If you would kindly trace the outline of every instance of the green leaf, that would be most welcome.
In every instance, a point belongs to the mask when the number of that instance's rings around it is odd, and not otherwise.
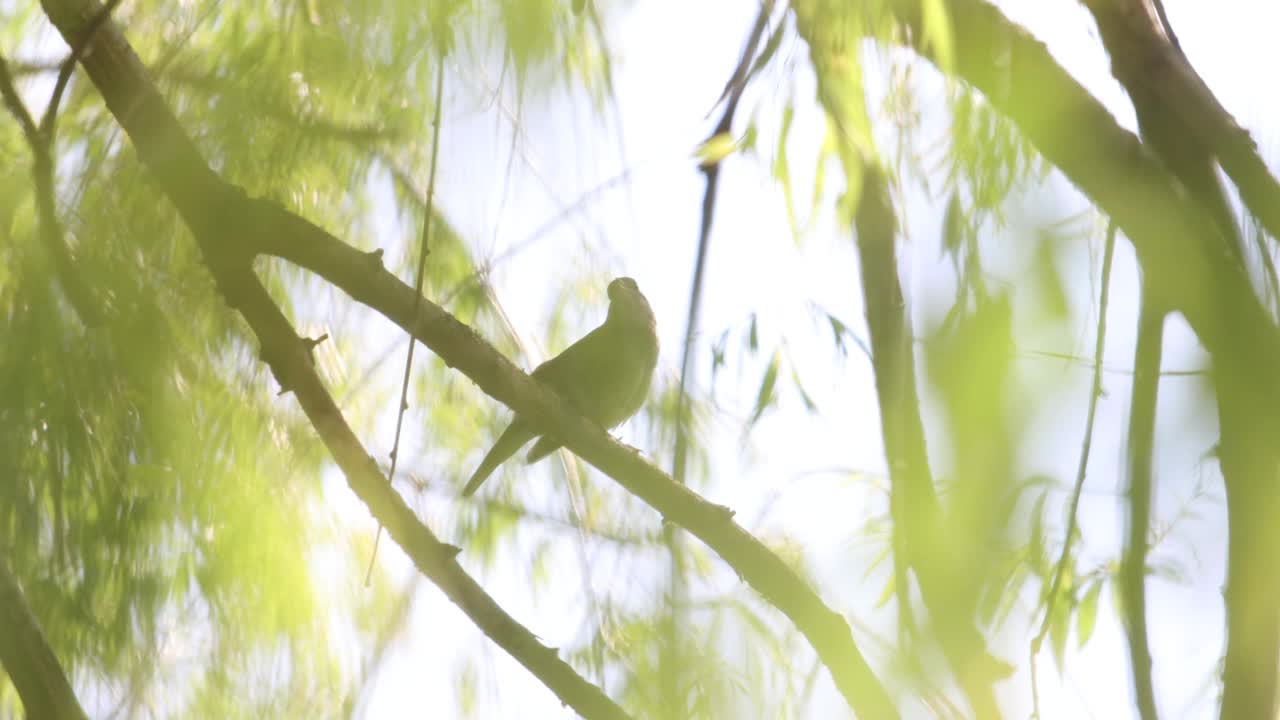
[[[1047,498],[1047,492],[1042,492],[1033,507],[1031,514],[1031,526],[1029,534],[1028,557],[1029,563],[1032,567],[1042,569],[1046,576],[1044,587],[1046,594],[1053,581],[1050,575],[1054,572],[1055,567],[1046,562],[1043,540],[1043,523],[1044,509]]]
[[[1098,601],[1103,582],[1100,577],[1091,583],[1078,608],[1076,625],[1078,648],[1083,648],[1088,642],[1095,630]]]
[[[794,385],[807,411],[812,414],[816,414],[818,410],[817,404],[804,387],[800,377],[793,364],[791,366],[791,374]]]
[[[966,227],[964,214],[958,191],[953,191],[951,195],[944,213],[942,247],[944,254],[948,255],[957,260],[960,252],[965,243]]]
[[[794,106],[789,102],[783,109],[780,129],[778,138],[776,142],[776,152],[772,170],[774,178],[778,181],[782,188],[784,204],[793,238],[799,238],[799,230],[795,212],[793,191],[789,169],[789,161],[787,149],[787,143],[794,116]]]
[[[712,136],[697,147],[693,154],[703,166],[714,166],[739,149],[740,143],[725,131]]]
[[[1049,633],[1054,657],[1060,673],[1065,669],[1065,652],[1071,614],[1065,603],[1056,603],[1050,621]]]
[[[738,150],[743,153],[747,153],[755,148],[758,136],[758,130],[755,124],[753,123],[746,128],[742,137],[738,143]]]
[[[874,607],[878,609],[886,605],[895,595],[895,580],[892,574],[890,574],[885,584],[879,597],[878,597]]]
[[[763,377],[758,392],[754,410],[748,423],[748,427],[754,426],[767,409],[776,403],[775,389],[780,362],[780,353],[775,351]]]

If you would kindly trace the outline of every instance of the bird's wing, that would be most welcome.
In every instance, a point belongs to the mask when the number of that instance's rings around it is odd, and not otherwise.
[[[599,373],[608,360],[609,350],[615,344],[607,325],[602,324],[584,336],[553,358],[541,364],[533,371],[532,376],[546,383],[568,400],[573,401],[578,400],[572,394],[574,390],[591,385],[591,378]]]
[[[581,413],[598,422],[603,421],[608,412],[611,379],[619,367],[615,355],[618,344],[616,335],[607,324],[602,324],[557,355],[534,370],[533,376],[550,386]],[[560,442],[547,436],[542,436],[527,455],[527,463],[534,463],[562,446]]]
[[[534,436],[533,430],[524,422],[517,417],[507,428],[498,439],[473,474],[462,491],[462,496],[467,497],[473,494],[484,481],[491,475],[494,470],[517,451]]]

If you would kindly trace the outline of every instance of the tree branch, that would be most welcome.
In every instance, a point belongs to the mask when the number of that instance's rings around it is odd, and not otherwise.
[[[853,641],[847,622],[825,604],[800,576],[777,555],[732,520],[733,512],[698,496],[643,459],[634,449],[622,444],[527,375],[442,308],[423,298],[415,319],[413,290],[383,268],[376,254],[361,253],[311,223],[266,201],[254,200],[254,213],[260,251],[282,258],[314,272],[409,332],[443,359],[446,364],[473,379],[482,391],[561,438],[565,446],[612,478],[664,516],[692,533],[719,554],[744,580],[795,623],[817,652],[852,707],[864,717],[897,717],[890,700]]]
[[[1225,367],[1215,370],[1220,436],[1218,455],[1226,490],[1228,522],[1228,552],[1225,594],[1226,616],[1226,649],[1222,677],[1222,703],[1219,716],[1225,720],[1274,718],[1277,693],[1277,644],[1280,640],[1280,575],[1277,571],[1276,552],[1280,545],[1280,478],[1277,474],[1276,438],[1280,433],[1276,419],[1276,408]]]
[[[1231,174],[1251,211],[1277,238],[1275,219],[1280,216],[1280,190],[1257,156],[1252,142],[1220,105],[1183,54],[1157,0],[1101,0],[1089,0],[1085,3],[1094,17],[1112,62],[1112,71],[1132,98],[1143,137],[1192,195],[1215,220],[1222,233],[1206,241],[1224,243],[1236,253],[1239,266],[1245,269],[1242,240],[1217,173],[1215,159]],[[1226,597],[1228,637],[1223,684],[1222,717],[1273,717],[1280,638],[1275,599],[1280,591],[1280,575],[1268,552],[1259,555],[1258,548],[1276,548],[1278,457],[1273,444],[1258,439],[1276,436],[1275,406],[1257,406],[1248,383],[1221,369],[1215,373],[1219,407],[1221,465],[1228,498],[1228,583]],[[1137,698],[1144,717],[1155,717],[1144,617],[1140,612],[1145,581],[1138,544],[1144,542],[1150,502],[1150,460],[1132,454],[1131,531],[1122,586],[1130,597],[1126,607]],[[1267,244],[1258,233],[1259,253],[1271,284],[1277,282]],[[1140,382],[1154,386],[1155,380],[1135,375],[1135,407]],[[1150,454],[1150,447],[1132,449]],[[1148,322],[1144,308],[1143,333]]]
[[[1049,632],[1078,525],[1078,510],[1090,456],[1097,405],[1102,393],[1102,374],[1107,322],[1106,315],[1109,304],[1109,288],[1116,237],[1115,223],[1108,223],[1101,277],[1098,318],[1092,367],[1092,376],[1084,436],[1078,461],[1075,481],[1067,513],[1067,522],[1061,551],[1054,568],[1049,588],[1045,596],[1045,611],[1039,628],[1031,644],[1030,661],[1032,681],[1033,707],[1033,718],[1040,719],[1038,690],[1036,680],[1036,659],[1045,638]]]
[[[23,595],[20,586],[4,560],[5,553],[0,553],[0,662],[13,684],[23,704],[27,717],[60,720],[81,720],[87,717],[73,691],[65,672],[48,644],[38,623]]]
[[[450,365],[475,380],[481,389],[563,440],[565,446],[615,479],[634,494],[708,544],[754,588],[792,620],[811,643],[850,706],[863,718],[897,717],[891,701],[854,642],[847,621],[828,607],[790,566],[732,520],[732,513],[689,492],[521,371],[464,325],[425,298],[415,315],[413,290],[382,268],[376,254],[362,254],[307,221],[268,202],[252,200],[213,173],[146,76],[141,63],[110,20],[98,33],[96,51],[81,61],[111,110],[194,234],[224,296],[242,312],[262,341],[264,354],[284,386],[295,394],[356,492],[420,568],[495,640],[557,693],[576,685],[580,694],[560,696],[572,704],[599,693],[497,607],[455,563],[449,548],[440,544],[388,486],[320,384],[302,344],[248,267],[254,253],[276,254],[317,273],[409,331]],[[47,14],[68,41],[81,35],[97,4],[72,0],[41,0]]]
[[[1175,126],[1181,132],[1169,140],[1207,154],[1210,161],[1216,159],[1228,176],[1235,182],[1245,206],[1263,225],[1274,240],[1280,239],[1280,185],[1258,153],[1256,143],[1222,105],[1185,56],[1168,26],[1161,3],[1149,6],[1149,0],[1083,0],[1095,19],[1112,60],[1113,72],[1137,104],[1147,103],[1160,109],[1162,122]]]
[[[457,549],[441,543],[392,489],[374,461],[359,442],[316,373],[309,352],[311,346],[298,335],[251,270],[250,238],[261,229],[254,225],[253,204],[240,190],[223,182],[210,169],[141,71],[142,64],[110,22],[98,32],[102,41],[98,51],[81,60],[115,116],[134,141],[140,156],[156,175],[192,232],[224,298],[243,315],[261,344],[261,358],[267,362],[284,389],[292,391],[352,488],[425,576],[429,578],[492,639],[577,712],[587,718],[625,718],[629,716],[607,696],[576,673],[573,668],[503,610],[456,562]],[[93,11],[92,5],[50,0],[43,7],[68,42],[85,34],[82,24]]]
[[[688,421],[690,372],[699,320],[711,233],[718,195],[721,159],[717,158],[700,165],[705,181],[694,271],[691,285],[680,369],[675,420],[675,433],[671,475],[676,483],[687,484],[686,470],[689,441]],[[663,527],[664,540],[670,558],[668,610],[664,619],[664,632],[666,636],[660,660],[660,675],[667,715],[678,716],[687,713],[684,690],[678,686],[683,673],[680,643],[682,634],[679,613],[684,604],[684,562],[680,539],[671,525]],[[731,132],[736,110],[746,86],[757,50],[774,9],[775,0],[763,0],[739,61],[719,100],[725,103],[721,117],[705,142],[709,143],[718,136],[726,136]]]
[[[886,456],[890,471],[896,589],[900,608],[910,602],[910,588],[905,584],[907,564],[914,568],[944,656],[966,694],[976,717],[1000,717],[992,686],[1004,673],[1001,662],[990,656],[971,612],[977,596],[975,584],[960,577],[946,538],[948,529],[934,488],[915,383],[912,337],[896,266],[896,222],[886,182],[870,155],[873,149],[862,146],[862,132],[869,125],[859,74],[842,70],[846,66],[839,19],[819,16],[817,3],[793,3],[798,31],[808,46],[817,77],[819,99],[838,134],[837,149],[846,178],[848,194],[860,191],[855,219],[863,288]],[[908,611],[899,614],[909,621]]]
[[[220,285],[235,283],[236,291],[228,294],[262,344],[262,356],[284,388],[294,393],[300,405],[348,480],[348,484],[418,568],[487,635],[551,689],[559,699],[586,718],[627,718],[627,714],[598,688],[585,680],[567,663],[558,657],[556,649],[543,646],[534,635],[509,615],[455,562],[459,549],[440,542],[393,489],[347,423],[315,371],[307,346],[247,266],[236,276],[220,279]]]
[[[898,275],[896,255],[896,223],[884,177],[868,167],[856,216],[857,244],[886,458],[889,464],[891,514],[893,518],[894,553],[904,552],[903,562],[915,570],[923,600],[935,627],[940,647],[970,701],[975,718],[998,718],[1000,714],[991,685],[1001,677],[1000,663],[988,654],[985,641],[971,614],[977,592],[956,592],[974,584],[956,575],[951,551],[955,540],[947,541],[947,523],[934,488],[916,385],[910,323]],[[904,584],[895,588],[899,604],[910,603],[910,587]],[[898,574],[906,578],[904,567]]]
[[[18,94],[6,62],[0,57],[0,96],[18,121],[33,155],[32,169],[35,205],[37,210],[39,238],[52,259],[57,278],[71,305],[85,326],[97,326],[103,321],[102,312],[88,285],[75,266],[75,262],[66,243],[64,230],[57,216],[55,196],[52,119],[56,103],[51,101],[50,108],[40,126],[36,124]]]
[[[1208,351],[1274,407],[1280,407],[1280,388],[1273,368],[1280,367],[1280,333],[1260,303],[1233,254],[1220,243],[1208,242],[1217,235],[1213,219],[1197,203],[1187,203],[1179,183],[1133,134],[1119,127],[1109,112],[1053,60],[1045,47],[984,0],[945,0],[945,6],[953,25],[953,35],[966,41],[954,44],[954,74],[980,91],[995,108],[1011,119],[1041,154],[1054,165],[1121,228],[1132,243],[1154,298],[1164,307],[1182,313]],[[930,49],[920,44],[924,35],[920,0],[892,0],[891,8],[922,56],[933,60]],[[1238,341],[1245,336],[1253,340],[1247,347]]]
[[[1146,564],[1152,504],[1154,435],[1165,316],[1164,311],[1154,305],[1144,289],[1139,313],[1128,431],[1128,497],[1129,501],[1128,530],[1120,569],[1121,611],[1127,635],[1134,692],[1140,717],[1144,720],[1156,720],[1157,714],[1152,679],[1152,660],[1149,647],[1146,608]]]

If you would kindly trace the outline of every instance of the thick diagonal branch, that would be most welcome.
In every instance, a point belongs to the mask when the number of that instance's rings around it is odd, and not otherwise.
[[[440,542],[393,489],[351,429],[314,369],[308,348],[247,266],[221,284],[234,283],[236,288],[231,298],[262,344],[262,356],[283,386],[293,392],[318,434],[348,479],[348,484],[422,573],[442,590],[488,636],[534,674],[564,702],[586,718],[627,718],[627,714],[600,690],[585,679],[506,612],[455,562],[458,549]]]
[[[299,337],[252,271],[249,244],[256,232],[250,199],[214,175],[143,74],[141,63],[114,27],[103,28],[98,51],[82,60],[91,78],[192,231],[226,301],[242,313],[261,345],[261,354],[285,389],[291,390],[355,492],[426,577],[430,579],[492,639],[577,712],[588,718],[627,718],[624,711],[503,610],[455,561],[458,550],[440,542],[395,492],[352,431],[313,368],[307,343]],[[69,44],[75,44],[94,8],[85,4],[47,2],[44,8]]]
[[[71,687],[66,674],[47,642],[37,620],[32,613],[16,579],[0,554],[0,665],[9,676],[23,704],[27,717],[57,720],[79,720],[86,717]]]
[[[1111,55],[1113,72],[1129,93],[1143,122],[1143,105],[1159,110],[1158,123],[1177,131],[1169,137],[1170,156],[1181,156],[1184,148],[1207,160],[1209,168],[1215,160],[1236,185],[1245,205],[1260,221],[1274,240],[1280,239],[1280,185],[1260,156],[1255,142],[1222,105],[1186,57],[1170,32],[1161,5],[1150,0],[1082,0],[1094,17],[1105,45]],[[1208,183],[1217,184],[1217,177],[1201,174],[1204,185],[1187,185],[1193,193],[1202,194]],[[1144,124],[1144,137],[1148,132],[1151,117]]]

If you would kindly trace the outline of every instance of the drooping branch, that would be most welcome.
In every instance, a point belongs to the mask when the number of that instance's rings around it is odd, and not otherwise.
[[[82,322],[87,326],[98,326],[103,320],[99,304],[84,277],[76,266],[71,250],[67,245],[64,228],[58,218],[55,197],[52,120],[56,117],[56,103],[51,101],[43,120],[38,126],[21,100],[5,60],[0,57],[0,96],[18,122],[33,156],[32,173],[35,205],[38,219],[38,236],[51,258],[57,278],[69,302]]]
[[[763,597],[788,616],[809,640],[850,706],[863,718],[885,718],[898,716],[885,690],[854,643],[848,623],[822,600],[785,561],[731,520],[732,513],[689,492],[519,370],[470,329],[424,298],[415,314],[415,293],[383,268],[375,256],[360,253],[309,222],[270,203],[250,199],[212,172],[143,72],[143,66],[114,25],[106,23],[93,53],[81,62],[142,158],[194,234],[225,298],[242,312],[262,341],[264,354],[284,386],[295,394],[359,496],[429,578],[441,586],[483,630],[577,710],[588,716],[613,714],[594,711],[597,691],[506,616],[458,567],[448,547],[441,545],[392,491],[342,419],[312,369],[303,343],[267,296],[249,266],[256,253],[275,254],[310,269],[400,325],[488,393],[563,440],[564,445],[620,482],[625,488],[709,545]],[[79,36],[97,4],[72,0],[42,0],[46,12],[68,42]]]
[[[1140,717],[1144,720],[1156,720],[1157,714],[1152,678],[1152,660],[1149,646],[1146,607],[1146,564],[1152,504],[1154,440],[1165,314],[1144,291],[1139,312],[1128,434],[1128,528],[1119,577],[1122,599],[1122,616],[1127,636],[1133,685]]]
[[[1200,153],[1212,163],[1215,159],[1236,185],[1245,205],[1260,221],[1274,241],[1280,239],[1280,184],[1268,169],[1248,131],[1241,127],[1219,101],[1191,64],[1172,34],[1160,3],[1147,0],[1083,0],[1096,22],[1105,45],[1111,55],[1113,72],[1125,87],[1137,107],[1143,105],[1159,110],[1160,123],[1177,130],[1167,138],[1171,143]],[[1189,184],[1188,189],[1199,195],[1200,188]]]
[[[949,532],[933,484],[916,383],[911,327],[898,275],[896,256],[896,224],[885,179],[877,172],[870,170],[865,175],[855,223],[863,289],[886,457],[889,465],[891,514],[894,522],[895,553],[904,552],[906,565],[913,568],[941,648],[971,703],[975,717],[994,718],[1001,716],[991,686],[999,678],[1001,663],[990,656],[972,615],[977,588],[961,589],[973,583],[958,576],[956,569],[964,565],[954,562],[955,535]],[[899,603],[909,603],[910,589],[905,584],[896,588]]]
[[[1056,64],[1045,47],[983,0],[948,0],[944,3],[956,37],[954,73],[983,93],[992,105],[1013,120],[1036,148],[1118,224],[1134,245],[1150,295],[1164,307],[1182,313],[1214,359],[1222,441],[1220,449],[1227,489],[1230,529],[1227,600],[1228,636],[1222,712],[1224,718],[1271,717],[1275,703],[1277,642],[1280,626],[1275,599],[1280,593],[1273,552],[1278,543],[1280,502],[1273,440],[1280,432],[1274,413],[1280,402],[1275,369],[1280,361],[1280,334],[1252,290],[1236,252],[1222,242],[1218,224],[1201,203],[1186,203],[1182,184],[1063,69]],[[1262,217],[1280,206],[1266,189],[1274,180],[1258,180],[1257,159],[1247,159],[1251,172],[1230,171],[1252,211]],[[893,0],[891,8],[924,58],[922,4],[917,0]],[[1224,168],[1242,158],[1240,134],[1219,127],[1226,144],[1213,147]]]
[[[1273,192],[1276,183],[1259,160],[1248,136],[1220,106],[1182,52],[1157,0],[1154,17],[1146,0],[1089,0],[1086,4],[1095,19],[1112,62],[1112,70],[1133,100],[1143,138],[1216,222],[1221,234],[1215,239],[1237,253],[1239,266],[1245,267],[1241,236],[1216,173],[1219,162],[1235,180],[1249,208],[1276,238],[1275,226],[1267,224],[1280,212],[1280,192]],[[1256,437],[1275,437],[1274,405],[1264,409],[1251,404],[1248,391],[1231,372],[1215,372],[1219,410],[1221,467],[1228,498],[1228,584],[1226,598],[1228,637],[1224,667],[1222,718],[1274,716],[1276,659],[1280,652],[1280,628],[1274,608],[1280,573],[1268,554],[1258,555],[1257,547],[1275,547],[1274,527],[1280,519],[1276,486],[1279,455],[1268,442],[1257,443]],[[1125,607],[1139,708],[1147,719],[1155,716],[1144,616],[1139,614],[1142,592],[1135,524],[1147,518],[1139,516],[1143,473],[1149,486],[1149,458],[1144,464],[1132,463],[1131,510],[1132,520],[1123,585],[1130,598]],[[1277,282],[1268,247],[1260,233],[1257,239],[1268,282]],[[1135,375],[1135,409],[1139,379]],[[1265,195],[1272,200],[1258,204]]]
[[[1004,672],[1001,662],[990,656],[972,613],[977,589],[958,598],[956,590],[971,584],[962,581],[947,550],[945,521],[933,484],[916,387],[911,331],[896,265],[896,223],[886,181],[870,158],[871,148],[864,147],[867,112],[857,71],[842,71],[850,64],[841,57],[847,51],[839,20],[818,15],[818,4],[793,2],[798,32],[808,45],[817,76],[819,99],[839,136],[836,143],[850,193],[861,191],[855,221],[867,318],[886,455],[890,470],[896,588],[899,603],[909,603],[910,589],[905,583],[907,565],[914,569],[941,648],[978,717],[1000,717],[992,686]]]
[[[1132,243],[1153,295],[1162,306],[1183,314],[1215,361],[1226,365],[1274,407],[1280,406],[1280,387],[1273,368],[1280,367],[1280,331],[1270,319],[1232,253],[1221,244],[1205,241],[1216,236],[1215,222],[1198,204],[1185,202],[1184,190],[1167,169],[1051,56],[1046,47],[983,0],[946,0],[943,4],[952,23],[952,34],[965,40],[954,44],[954,75],[982,93],[995,109],[1010,118],[1034,147],[1116,223]],[[923,9],[920,0],[891,0],[889,7],[922,57],[933,60],[931,49],[923,45]],[[1238,340],[1244,336],[1253,340],[1247,347]]]

